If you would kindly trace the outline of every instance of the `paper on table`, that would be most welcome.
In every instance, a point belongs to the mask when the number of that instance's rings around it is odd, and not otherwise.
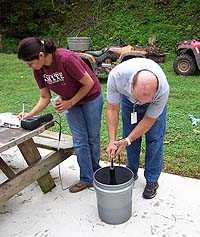
[[[5,113],[0,113],[0,126],[5,127],[13,128],[17,128],[21,127],[21,122],[17,116],[9,112]]]

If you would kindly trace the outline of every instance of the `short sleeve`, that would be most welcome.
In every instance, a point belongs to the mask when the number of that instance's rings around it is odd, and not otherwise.
[[[41,70],[34,70],[33,73],[36,81],[39,88],[41,89],[46,87],[45,82],[43,78],[43,74]]]
[[[163,111],[167,103],[169,94],[169,91],[167,91],[154,102],[150,104],[146,112],[146,115],[150,116],[148,117],[158,118]]]
[[[108,77],[107,86],[107,99],[109,103],[114,104],[119,104],[120,102],[120,100],[121,94],[118,92],[115,80],[115,77],[113,73],[111,72]]]

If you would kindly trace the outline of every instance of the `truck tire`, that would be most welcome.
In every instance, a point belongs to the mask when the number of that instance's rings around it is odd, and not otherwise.
[[[175,73],[178,74],[185,76],[194,75],[197,70],[197,66],[195,61],[193,57],[187,54],[182,54],[177,56],[173,64],[173,68]]]

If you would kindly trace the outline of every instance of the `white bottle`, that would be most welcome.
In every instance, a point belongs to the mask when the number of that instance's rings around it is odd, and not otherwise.
[[[58,96],[51,98],[51,102],[54,108],[55,108],[56,104],[57,101],[61,100],[61,96],[58,95]],[[59,113],[63,115],[65,115],[63,114],[70,112],[66,109],[62,112]]]

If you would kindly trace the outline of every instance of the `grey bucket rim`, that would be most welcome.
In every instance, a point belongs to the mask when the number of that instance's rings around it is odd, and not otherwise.
[[[67,37],[67,42],[69,50],[78,51],[84,51],[89,50],[90,41],[90,37]]]
[[[99,186],[103,185],[105,187],[112,187],[110,186],[116,187],[125,186],[123,185],[127,184],[133,180],[134,183],[134,175],[133,171],[129,168],[128,167],[120,166],[118,167],[122,167],[127,169],[131,172],[132,176],[127,182],[121,184],[113,185],[104,184],[99,182],[95,179],[95,174],[101,169],[108,167],[107,165],[106,167],[102,167],[96,170],[93,175],[93,183],[96,184],[94,183],[101,185]]]

